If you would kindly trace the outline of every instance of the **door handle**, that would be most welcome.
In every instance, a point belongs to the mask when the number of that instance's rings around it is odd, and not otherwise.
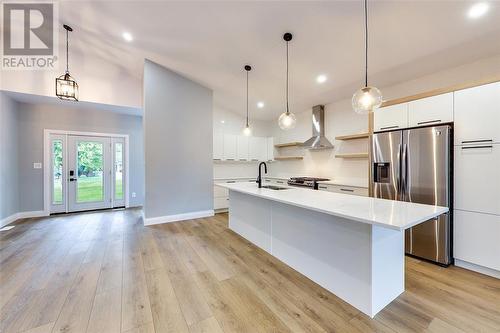
[[[394,129],[399,127],[400,126],[397,125],[393,126],[381,127],[380,130]]]
[[[70,182],[75,181],[77,181],[77,178],[69,178],[69,180]]]
[[[465,146],[461,147],[462,150],[467,149],[476,149],[489,148],[493,148],[493,146],[491,145],[483,145],[479,146]]]
[[[428,124],[437,122],[441,122],[441,119],[437,119],[437,120],[424,121],[416,123],[419,125]]]
[[[485,139],[483,140],[470,140],[462,141],[462,144],[475,143],[484,143],[493,142],[493,140],[491,139]]]

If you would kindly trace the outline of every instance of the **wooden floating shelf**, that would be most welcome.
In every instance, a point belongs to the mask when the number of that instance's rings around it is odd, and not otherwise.
[[[275,144],[274,146],[277,148],[291,147],[298,146],[302,146],[303,143],[301,142],[288,142],[290,143]]]
[[[303,156],[282,156],[278,157],[275,157],[275,160],[302,160],[303,158]]]
[[[340,158],[368,158],[368,153],[349,153],[345,154],[336,154],[335,157]]]
[[[369,137],[369,133],[361,133],[357,134],[350,135],[338,136],[334,138],[337,140],[352,140],[356,139],[367,138]]]

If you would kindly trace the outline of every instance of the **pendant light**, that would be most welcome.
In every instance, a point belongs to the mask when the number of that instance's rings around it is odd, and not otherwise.
[[[68,25],[62,25],[66,31],[66,69],[65,74],[61,75],[60,77],[56,78],[56,96],[61,99],[66,100],[78,101],[78,85],[76,81],[71,76],[69,72],[68,61],[68,53],[69,55],[68,48],[69,45],[68,40],[68,34],[74,30]]]
[[[372,86],[368,86],[368,19],[367,0],[364,0],[365,38],[365,86],[359,90],[353,95],[352,100],[352,104],[354,111],[360,114],[367,114],[371,112],[382,104],[382,95],[379,89]]]
[[[292,39],[292,33],[285,33],[283,38],[286,42],[286,111],[280,115],[278,123],[280,128],[284,130],[288,130],[294,128],[296,124],[296,118],[294,114],[289,111],[289,65],[288,48],[288,44]]]
[[[246,125],[244,129],[243,130],[243,134],[246,136],[250,136],[252,133],[251,129],[249,125],[249,114],[248,89],[248,83],[249,71],[251,70],[251,66],[247,65],[245,65],[244,68],[246,72]]]

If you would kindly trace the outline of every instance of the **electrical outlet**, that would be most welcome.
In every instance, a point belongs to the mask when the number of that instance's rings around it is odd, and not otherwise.
[[[33,168],[36,169],[41,169],[42,167],[42,163],[38,162],[34,162],[36,163],[33,163]]]
[[[135,198],[136,196],[136,192],[132,192],[132,198]]]

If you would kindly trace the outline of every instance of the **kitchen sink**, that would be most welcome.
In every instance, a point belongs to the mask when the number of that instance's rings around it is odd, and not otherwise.
[[[290,188],[286,187],[283,187],[271,185],[266,185],[261,187],[263,188],[275,190],[286,190]]]

